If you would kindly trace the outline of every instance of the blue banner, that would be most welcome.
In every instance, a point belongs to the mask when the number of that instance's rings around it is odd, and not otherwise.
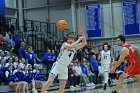
[[[89,4],[91,5],[86,5],[85,9],[86,7],[86,23],[87,33],[89,38],[96,37],[102,37],[101,22],[101,9],[100,4],[92,4],[94,5]]]
[[[129,35],[140,34],[139,25],[139,20],[138,5],[138,1],[136,0],[122,0],[123,10],[124,25],[124,33],[125,35]]]
[[[0,0],[0,14],[3,16],[7,15],[6,14],[6,9],[5,4],[5,0]]]

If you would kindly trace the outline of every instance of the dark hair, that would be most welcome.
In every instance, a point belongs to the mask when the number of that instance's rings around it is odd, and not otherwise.
[[[123,41],[124,44],[126,39],[124,35],[120,35],[116,38],[118,38],[122,41]]]
[[[110,50],[111,46],[109,45],[107,44],[109,43],[104,43],[102,46],[103,51],[104,50],[104,46],[107,45],[108,46],[108,50]]]

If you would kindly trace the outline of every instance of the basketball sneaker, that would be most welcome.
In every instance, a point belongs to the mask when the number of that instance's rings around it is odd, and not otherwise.
[[[106,90],[107,86],[107,83],[105,83],[103,89],[104,90]]]
[[[119,93],[115,90],[113,91],[111,92],[113,93]]]

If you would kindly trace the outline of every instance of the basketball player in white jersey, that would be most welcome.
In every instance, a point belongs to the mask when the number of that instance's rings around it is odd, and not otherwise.
[[[114,62],[114,58],[110,50],[110,48],[108,44],[106,43],[104,43],[102,48],[104,49],[100,52],[100,54],[98,58],[100,60],[101,64],[101,72],[99,73],[102,73],[104,77],[104,85],[103,90],[106,90],[107,85],[109,78],[110,69],[111,63]],[[111,61],[112,61],[113,62],[111,62]]]
[[[50,72],[47,82],[43,85],[41,93],[47,93],[46,89],[47,91],[49,87],[52,83],[57,75],[58,75],[59,83],[60,83],[60,87],[58,93],[63,93],[64,91],[64,87],[65,89],[66,82],[68,78],[68,67],[73,58],[75,53],[76,53],[76,49],[77,50],[84,47],[87,43],[86,38],[85,36],[83,27],[80,27],[80,31],[79,29],[81,36],[76,42],[75,40],[75,36],[73,35],[68,35],[67,38],[67,42],[65,42],[63,43],[61,48],[60,51],[59,56],[58,54],[57,60],[53,65]]]

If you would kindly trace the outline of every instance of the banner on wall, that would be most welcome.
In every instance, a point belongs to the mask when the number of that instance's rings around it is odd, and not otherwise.
[[[5,16],[6,14],[6,9],[5,4],[5,0],[0,0],[0,15]]]
[[[89,38],[96,37],[102,37],[101,22],[101,9],[100,4],[92,4],[94,5],[89,4],[91,5],[87,5],[85,6],[86,12],[86,22],[87,34]]]
[[[136,0],[122,0],[123,11],[124,25],[124,33],[125,35],[129,35],[140,34],[139,25],[139,20],[138,5],[138,1]]]

